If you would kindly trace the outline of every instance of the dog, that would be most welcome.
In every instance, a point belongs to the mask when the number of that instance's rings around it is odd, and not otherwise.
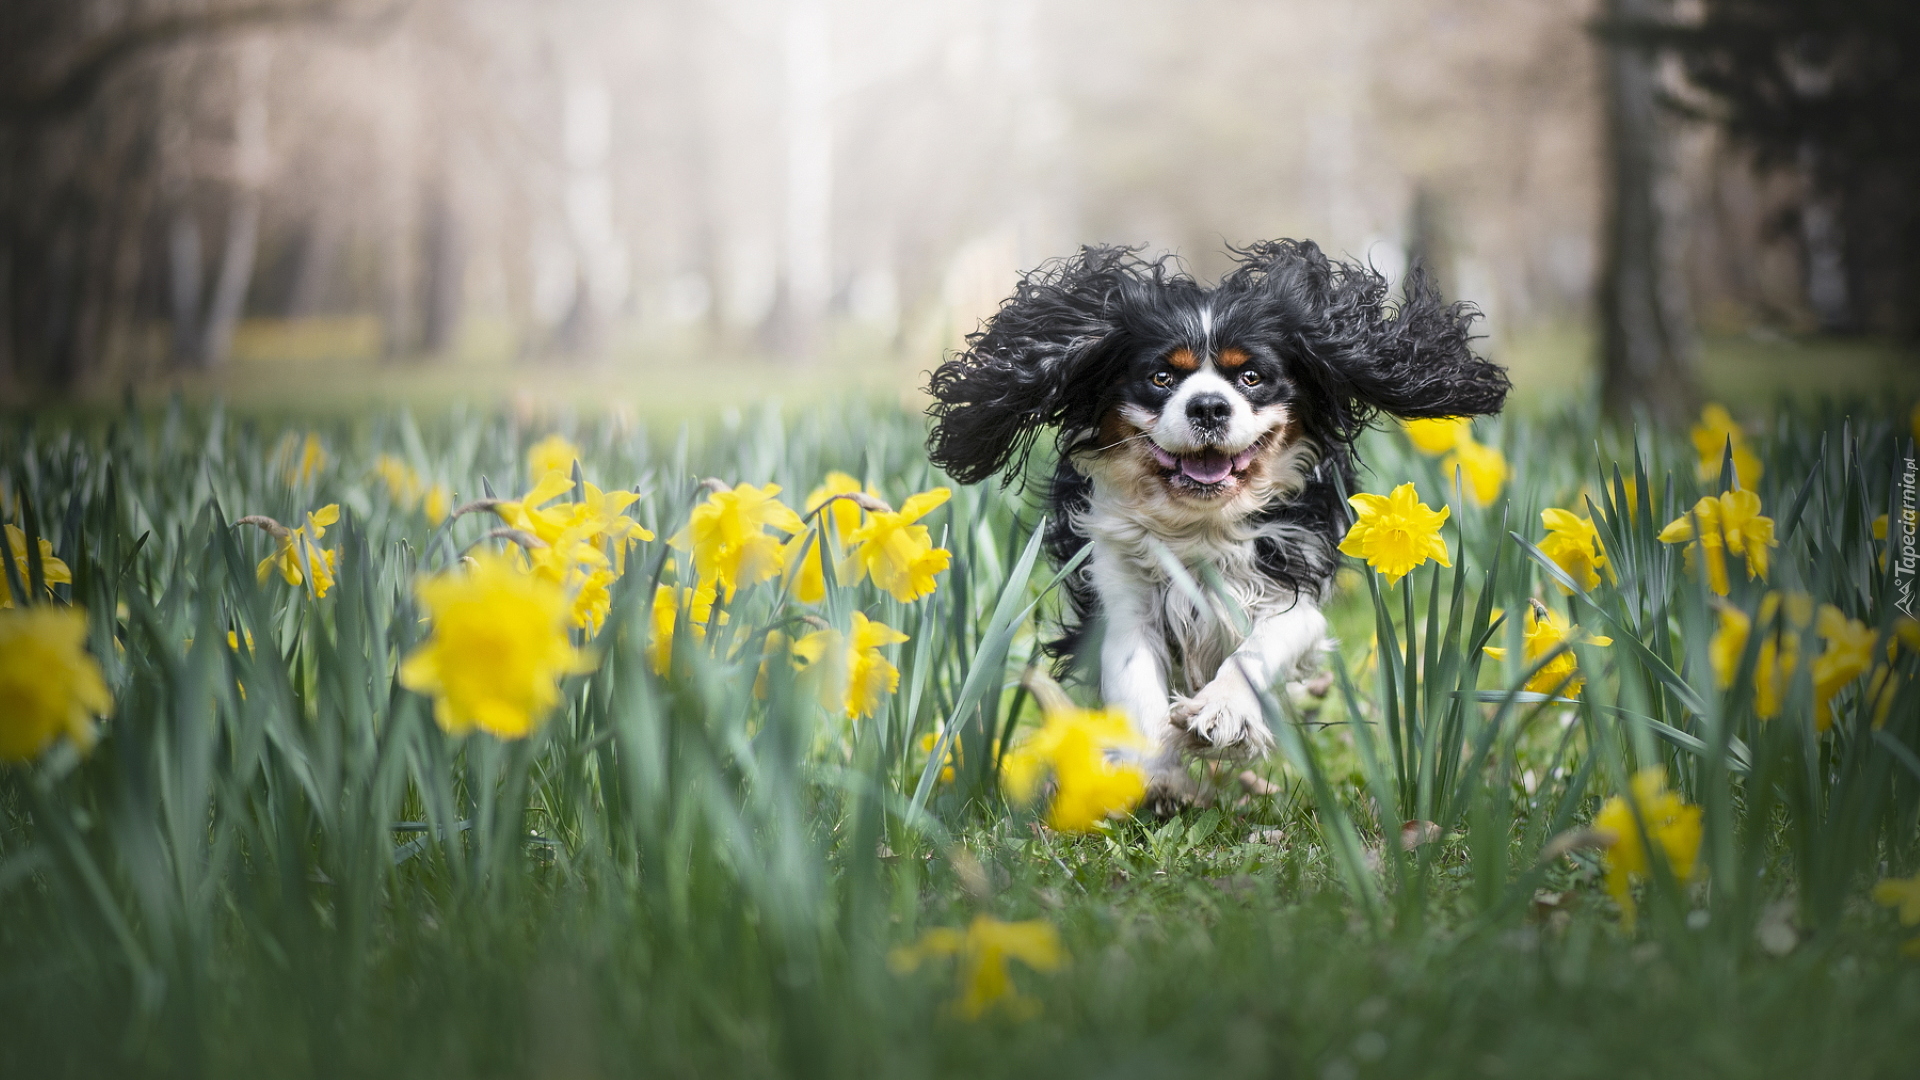
[[[1179,269],[1170,255],[1147,261],[1132,247],[1090,247],[1026,273],[994,316],[930,376],[930,459],[960,483],[1023,478],[1040,434],[1056,433],[1045,547],[1057,566],[1093,546],[1087,561],[1064,584],[1069,610],[1051,652],[1065,667],[1097,661],[1099,687],[1150,742],[1148,805],[1164,815],[1191,798],[1186,759],[1263,757],[1274,744],[1259,698],[1279,681],[1310,675],[1327,644],[1326,603],[1349,520],[1341,492],[1354,492],[1354,439],[1381,413],[1408,419],[1482,415],[1499,411],[1511,386],[1505,371],[1471,351],[1472,305],[1444,302],[1429,276],[1416,266],[1395,304],[1384,278],[1368,266],[1331,259],[1312,241],[1276,240],[1230,250],[1237,266],[1210,289]]]

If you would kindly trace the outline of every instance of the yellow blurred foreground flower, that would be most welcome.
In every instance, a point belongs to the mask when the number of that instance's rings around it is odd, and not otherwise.
[[[1717,498],[1710,496],[1702,497],[1689,512],[1669,523],[1657,536],[1660,541],[1670,544],[1686,544],[1686,562],[1689,570],[1696,570],[1703,551],[1709,588],[1718,595],[1725,596],[1730,591],[1725,558],[1728,552],[1744,557],[1749,579],[1768,577],[1769,549],[1776,545],[1773,519],[1760,515],[1761,502],[1757,494],[1744,490],[1729,490]]]
[[[1355,494],[1348,500],[1357,512],[1356,519],[1338,548],[1342,553],[1359,558],[1386,576],[1389,587],[1430,558],[1442,566],[1451,566],[1446,544],[1439,531],[1451,512],[1448,506],[1435,511],[1419,500],[1414,484],[1409,482],[1396,487],[1389,496],[1366,493]]]
[[[1603,571],[1610,581],[1613,576],[1604,547],[1591,518],[1578,516],[1565,509],[1549,508],[1542,511],[1540,520],[1549,533],[1539,544],[1539,549],[1565,571],[1583,590],[1591,591],[1601,583]],[[1570,591],[1563,586],[1558,586],[1564,594]]]
[[[997,1004],[1018,1018],[1032,1018],[1039,1010],[1039,1002],[1019,994],[1013,985],[1008,961],[1015,958],[1034,971],[1051,972],[1063,965],[1064,957],[1056,929],[1043,920],[1006,923],[986,915],[977,915],[965,931],[940,926],[926,931],[917,942],[892,950],[888,962],[896,973],[907,974],[933,958],[958,956],[959,995],[953,1007],[967,1019],[976,1019]]]
[[[1569,625],[1550,609],[1537,601],[1529,600],[1523,630],[1523,659],[1530,667],[1569,641],[1580,629],[1577,625]],[[1578,669],[1576,657],[1568,648],[1543,666],[1528,679],[1523,687],[1528,691],[1576,699],[1585,681]],[[1582,634],[1581,643],[1598,647],[1611,646],[1612,638]],[[1506,649],[1498,647],[1486,647],[1485,652],[1496,659],[1505,659]]]
[[[0,760],[29,761],[63,734],[81,752],[91,748],[95,737],[92,718],[109,713],[113,704],[97,661],[85,650],[86,616],[82,610],[39,605],[25,610],[0,612]]]
[[[290,530],[269,518],[245,518],[242,522],[255,524],[269,532],[278,541],[278,548],[257,566],[258,579],[265,581],[276,569],[287,584],[296,586],[310,581],[314,596],[323,599],[334,582],[337,569],[337,552],[321,548],[317,542],[325,535],[326,527],[336,523],[340,516],[338,504],[330,504],[307,514],[305,525]]]
[[[676,545],[690,547],[696,574],[702,583],[717,582],[730,604],[738,588],[768,580],[781,572],[785,562],[782,540],[764,531],[768,526],[792,535],[804,528],[800,516],[776,498],[782,488],[774,483],[761,487],[743,484],[715,492],[693,510],[686,530],[674,538]]]
[[[570,599],[559,586],[519,572],[505,557],[489,552],[476,555],[467,571],[442,575],[420,582],[417,592],[432,621],[432,635],[400,665],[401,685],[435,699],[435,720],[449,733],[462,734],[476,727],[504,739],[523,738],[540,725],[560,699],[558,683],[563,676],[591,670],[592,660],[569,642]]]
[[[1900,923],[1904,926],[1920,925],[1920,873],[1904,879],[1891,878],[1880,881],[1873,889],[1871,895],[1874,902],[1883,906],[1896,908]],[[1920,960],[1920,937],[1914,937],[1903,944],[1902,953]]]
[[[1631,799],[1617,795],[1607,800],[1593,820],[1593,828],[1608,845],[1605,854],[1607,890],[1621,908],[1624,922],[1630,930],[1635,920],[1636,908],[1631,890],[1632,878],[1650,875],[1650,864],[1642,833],[1660,848],[1667,866],[1679,883],[1689,882],[1694,873],[1701,840],[1701,808],[1687,803],[1676,793],[1666,790],[1664,770],[1657,766],[1640,770],[1631,780]]]
[[[852,631],[850,637],[832,629],[817,630],[793,643],[792,652],[803,668],[820,680],[820,693],[824,703],[842,710],[848,718],[873,715],[883,698],[898,688],[899,671],[880,651],[883,647],[908,641],[908,636],[857,611],[852,614]]]
[[[1001,769],[1007,793],[1016,803],[1032,803],[1039,793],[1044,779],[1051,774],[1055,789],[1048,815],[1048,825],[1061,832],[1086,832],[1098,829],[1107,818],[1130,812],[1146,794],[1146,774],[1141,760],[1150,748],[1148,741],[1136,732],[1123,711],[1068,708],[1049,710],[1042,727],[1006,753]]]
[[[50,595],[52,585],[72,583],[70,568],[63,561],[54,557],[51,541],[40,537],[38,545],[43,577]],[[4,530],[8,551],[12,554],[22,585],[30,582],[30,560],[25,531],[15,525],[6,523]],[[0,608],[11,608],[16,604],[6,575],[0,571]]]
[[[1691,437],[1699,458],[1697,472],[1698,478],[1705,483],[1719,479],[1727,447],[1731,445],[1735,477],[1741,488],[1750,489],[1758,483],[1763,473],[1763,463],[1747,443],[1745,435],[1725,407],[1716,403],[1709,403],[1702,410],[1700,423],[1692,428]]]
[[[934,576],[948,568],[952,554],[946,549],[934,547],[927,528],[915,522],[948,501],[952,491],[944,486],[909,497],[900,511],[872,511],[866,524],[855,530],[847,539],[851,550],[841,568],[842,581],[850,586],[867,576],[901,603],[911,602],[935,591]]]

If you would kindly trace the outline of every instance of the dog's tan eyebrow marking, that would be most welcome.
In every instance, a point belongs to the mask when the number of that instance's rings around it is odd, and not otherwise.
[[[1171,367],[1185,371],[1196,371],[1200,363],[1192,350],[1183,347],[1175,350],[1167,357],[1166,362]]]
[[[1251,358],[1248,352],[1238,347],[1228,347],[1219,351],[1214,359],[1218,367],[1231,369],[1239,367],[1248,362]]]

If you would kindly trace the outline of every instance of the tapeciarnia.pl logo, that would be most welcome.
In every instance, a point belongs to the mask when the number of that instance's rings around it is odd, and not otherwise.
[[[1907,456],[1900,482],[1901,494],[1899,510],[1895,517],[1892,540],[1892,558],[1895,577],[1896,605],[1908,618],[1915,618],[1915,576],[1920,567],[1920,556],[1916,552],[1916,526],[1920,524],[1920,515],[1916,509],[1916,466],[1914,457]]]

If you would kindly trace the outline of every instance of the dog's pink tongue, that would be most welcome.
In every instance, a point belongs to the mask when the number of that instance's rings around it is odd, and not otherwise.
[[[1184,456],[1180,458],[1180,469],[1183,475],[1199,483],[1208,484],[1218,483],[1226,478],[1232,470],[1232,461],[1226,454],[1215,452],[1210,452],[1200,456]]]

